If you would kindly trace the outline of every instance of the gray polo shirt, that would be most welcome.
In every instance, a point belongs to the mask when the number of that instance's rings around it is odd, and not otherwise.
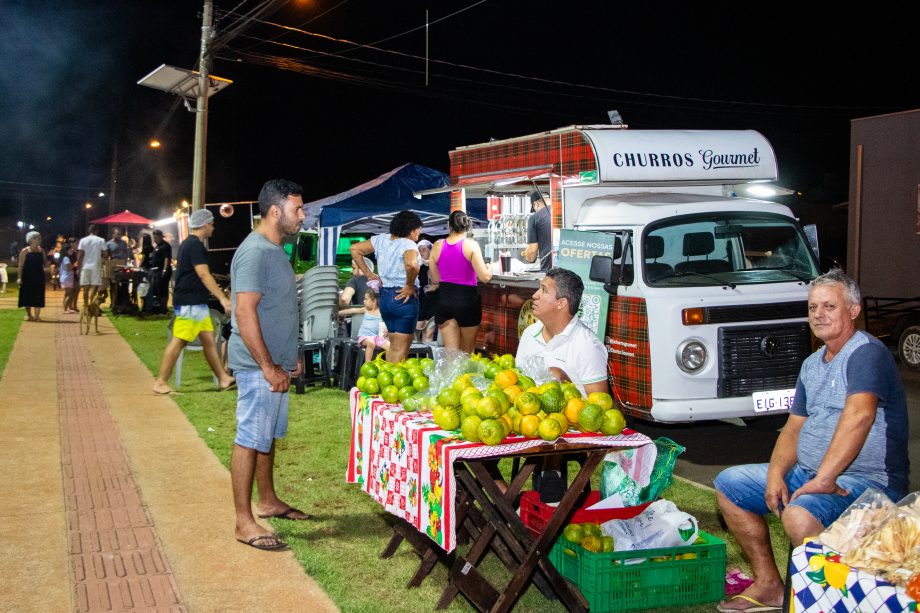
[[[273,361],[289,371],[296,367],[299,317],[298,313],[294,272],[282,247],[273,243],[258,232],[252,232],[243,242],[235,253],[231,265],[232,332],[228,347],[228,365],[233,370],[260,370],[259,366],[253,358],[240,335],[236,309],[238,292],[257,292],[262,296],[256,309],[264,341]]]

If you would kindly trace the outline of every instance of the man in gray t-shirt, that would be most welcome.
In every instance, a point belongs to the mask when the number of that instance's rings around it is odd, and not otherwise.
[[[748,610],[781,605],[785,588],[777,568],[764,515],[772,512],[780,518],[793,547],[801,544],[805,538],[817,536],[869,487],[877,489],[896,501],[907,493],[909,464],[907,451],[908,421],[905,393],[891,354],[878,340],[854,326],[861,307],[858,285],[837,268],[813,281],[808,300],[809,323],[815,336],[826,344],[803,362],[788,420],[776,442],[769,464],[740,465],[722,471],[715,480],[718,504],[728,527],[752,564],[755,582],[742,593],[720,603],[719,611]]]
[[[229,364],[238,385],[237,414],[237,431],[231,458],[231,471],[236,518],[235,534],[238,541],[261,550],[272,551],[287,549],[287,544],[271,530],[260,525],[253,515],[251,505],[253,479],[258,480],[259,498],[257,509],[259,517],[306,521],[310,516],[278,499],[272,478],[276,439],[284,437],[287,431],[287,411],[291,376],[298,376],[303,366],[297,347],[298,314],[294,273],[281,246],[284,236],[298,233],[304,218],[301,186],[288,181],[272,179],[264,185],[258,198],[262,223],[242,242],[231,263],[232,334],[229,341]]]

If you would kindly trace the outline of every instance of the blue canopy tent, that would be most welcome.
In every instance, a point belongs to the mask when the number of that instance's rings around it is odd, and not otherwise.
[[[302,226],[306,229],[316,228],[319,235],[318,265],[333,265],[339,237],[343,232],[378,234],[388,232],[391,218],[399,211],[412,210],[422,218],[423,232],[429,234],[447,234],[447,219],[450,213],[450,194],[446,192],[416,197],[414,193],[450,186],[449,176],[442,172],[416,164],[408,163],[365,183],[338,194],[304,204],[305,219]],[[485,199],[467,199],[468,213],[476,226],[486,225]]]

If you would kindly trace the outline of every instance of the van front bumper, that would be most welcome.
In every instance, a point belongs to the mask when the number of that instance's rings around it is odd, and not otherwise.
[[[743,397],[696,399],[666,400],[654,399],[650,413],[652,418],[656,421],[667,423],[682,423],[733,418],[746,418],[763,417],[789,414],[786,410],[763,412],[754,412],[753,403],[751,396],[741,396]]]

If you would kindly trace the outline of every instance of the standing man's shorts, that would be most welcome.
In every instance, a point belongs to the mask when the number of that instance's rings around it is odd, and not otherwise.
[[[769,464],[750,464],[731,467],[722,471],[714,481],[714,487],[736,506],[746,511],[759,515],[766,515],[771,513],[766,504],[765,494]],[[899,500],[904,494],[864,478],[852,475],[842,474],[836,480],[838,487],[849,491],[848,495],[832,494],[807,494],[798,497],[787,505],[801,507],[813,516],[826,528],[832,523],[870,486],[882,491],[890,498],[895,501]],[[815,477],[815,473],[807,470],[796,464],[786,475],[785,482],[790,496],[805,483]]]
[[[209,306],[205,305],[184,305],[175,308],[175,319],[173,323],[173,336],[188,342],[193,342],[202,331],[214,331],[213,323],[211,319]]]
[[[83,268],[80,272],[80,286],[102,286],[102,273],[100,268]]]
[[[234,371],[238,390],[236,414],[237,420],[237,432],[234,442],[238,446],[255,450],[267,454],[271,449],[274,439],[283,438],[287,434],[289,392],[279,393],[270,391],[269,384],[260,370]]]

